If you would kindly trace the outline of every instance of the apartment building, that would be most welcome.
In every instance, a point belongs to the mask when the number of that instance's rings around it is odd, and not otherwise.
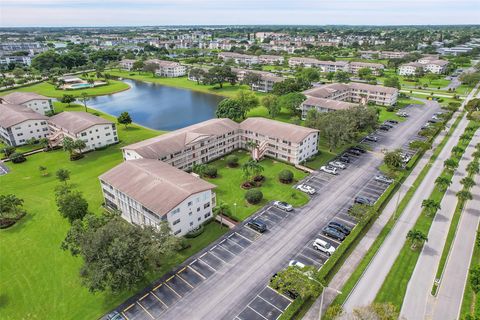
[[[129,59],[124,59],[119,62],[119,65],[122,69],[130,71],[131,69],[132,71],[133,66],[136,61],[137,60]]]
[[[319,60],[314,58],[298,57],[291,57],[293,58],[289,58],[288,63],[290,67],[295,67],[299,66],[307,68],[316,67],[318,67]]]
[[[114,123],[105,119],[86,112],[62,112],[49,118],[49,126],[51,133],[48,138],[49,138],[51,146],[61,145],[63,138],[68,137],[74,140],[82,139],[86,143],[86,147],[83,151],[88,151],[114,144],[118,142],[118,136],[116,126]]]
[[[164,222],[168,223],[172,233],[177,236],[182,236],[189,232],[213,217],[212,210],[215,205],[214,185],[163,162],[155,159],[137,159],[139,160],[126,161],[106,172],[99,177],[106,208],[120,211],[122,218],[135,225],[158,227],[160,223]]]
[[[0,139],[10,146],[18,146],[26,144],[29,139],[38,139],[47,137],[49,133],[48,122],[48,117],[34,111],[26,106],[14,104],[8,104],[2,103],[0,106]]]
[[[318,151],[318,142],[319,130],[294,125],[260,117],[247,118],[247,119],[240,123],[241,144],[243,148],[247,149],[247,142],[252,141],[256,142],[257,146],[253,151],[253,158],[258,159],[267,156],[291,163],[298,164],[315,155]]]
[[[361,58],[366,59],[399,59],[403,58],[410,53],[406,52],[400,51],[359,51]]]
[[[221,52],[218,54],[218,58],[225,61],[232,60],[237,64],[247,64],[245,65],[258,64],[260,59],[256,56],[252,55],[248,55],[231,52]]]
[[[157,65],[156,75],[162,77],[180,77],[186,75],[187,69],[186,67],[177,62],[155,59],[145,60],[145,64],[153,63]]]
[[[384,69],[385,68],[383,64],[376,63],[356,62],[350,62],[349,65],[349,72],[353,74],[358,74],[359,69],[367,68],[371,70],[373,75],[381,75]]]
[[[258,82],[251,85],[251,89],[254,91],[263,92],[271,92],[273,89],[273,84],[284,81],[285,79],[284,77],[278,76],[272,73],[263,71],[232,68],[232,70],[237,76],[237,81],[242,82],[246,74],[251,73],[257,74],[261,77]]]
[[[271,65],[278,64],[283,64],[284,60],[284,58],[283,56],[273,55],[260,55],[258,58],[260,64],[267,64]]]
[[[313,108],[317,109],[319,111],[333,111],[343,109],[347,109],[353,106],[352,104],[368,104],[370,102],[379,105],[388,106],[393,105],[397,102],[398,93],[398,89],[376,85],[372,85],[368,84],[351,82],[347,84],[337,83],[323,85],[307,90],[303,92],[308,98],[301,104],[300,108],[302,112],[302,117],[305,118],[309,110]],[[350,104],[336,103],[332,101],[341,102],[349,102]],[[311,98],[318,98],[316,99],[309,99]]]
[[[19,64],[30,66],[31,64],[31,57],[29,56],[4,56],[0,57],[0,65]]]
[[[401,75],[415,75],[418,69],[422,69],[425,72],[430,72],[436,74],[443,74],[446,70],[449,62],[445,60],[439,60],[437,56],[428,56],[420,59],[415,62],[411,62],[409,63],[403,64],[399,67],[398,72]]]
[[[32,92],[14,92],[1,97],[0,98],[0,103],[22,105],[40,114],[44,115],[52,111],[53,111],[52,101],[51,98],[46,97]]]

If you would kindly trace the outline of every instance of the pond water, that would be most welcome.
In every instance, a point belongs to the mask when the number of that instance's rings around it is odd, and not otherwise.
[[[171,131],[213,118],[215,118],[215,113],[218,103],[224,98],[220,96],[193,91],[144,82],[131,80],[124,80],[131,88],[128,90],[110,95],[95,97],[89,100],[87,104],[94,108],[112,115],[116,116],[125,111],[129,112],[133,121],[141,125],[154,129]]]

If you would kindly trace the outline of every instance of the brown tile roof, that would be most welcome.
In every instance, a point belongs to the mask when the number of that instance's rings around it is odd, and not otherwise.
[[[363,67],[378,68],[383,69],[384,67],[384,65],[379,63],[375,63],[361,62],[350,62],[350,66],[351,65],[359,67]]]
[[[302,104],[312,106],[319,107],[334,110],[343,110],[351,108],[355,106],[357,106],[357,104],[342,101],[329,99],[320,98],[312,97],[308,97]]]
[[[36,93],[30,92],[14,92],[1,97],[0,98],[0,99],[5,100],[9,103],[11,104],[15,104],[19,105],[32,100],[47,100],[51,99],[47,97]]]
[[[4,128],[8,128],[28,120],[48,120],[49,118],[36,112],[29,108],[22,105],[10,104],[0,104],[0,126]]]
[[[127,146],[121,149],[129,150],[133,150],[143,157],[154,159],[159,159],[163,156],[184,150],[187,145],[204,138],[212,136],[222,135],[229,132],[238,130],[239,126],[237,123],[229,119],[223,118],[221,119],[212,119],[190,126],[177,130],[152,138]]]
[[[130,197],[134,199],[150,210],[161,215],[165,215],[190,196],[197,193],[215,188],[216,186],[212,184],[176,168],[164,162],[153,159],[141,159],[137,160],[126,161],[113,168],[100,176],[99,178]]]
[[[273,120],[265,118],[257,117],[251,117],[243,121],[240,125],[240,129],[244,130],[248,130],[270,137],[278,138],[284,140],[290,141],[296,143],[303,141],[309,134],[317,132],[319,130],[304,127],[296,125]]]
[[[145,60],[145,64],[151,63],[155,63],[156,64],[160,67],[177,67],[181,66],[181,64],[177,62],[173,61],[162,60],[156,59]]]
[[[311,96],[319,98],[328,98],[329,96],[337,91],[359,90],[363,90],[371,92],[378,92],[390,94],[393,94],[399,90],[394,88],[377,85],[372,85],[363,83],[351,82],[347,84],[337,83],[327,84],[312,88],[303,92],[307,96]]]
[[[68,112],[64,111],[50,118],[49,122],[56,127],[61,128],[71,133],[76,134],[95,125],[106,124],[112,124],[113,122],[86,112]]]

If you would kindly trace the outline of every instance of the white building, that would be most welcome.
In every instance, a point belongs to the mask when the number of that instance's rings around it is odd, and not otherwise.
[[[353,74],[357,74],[360,69],[366,68],[371,70],[373,75],[379,75],[383,72],[384,68],[383,64],[376,63],[356,62],[350,62],[349,65],[349,72]]]
[[[12,63],[17,64],[21,64],[29,66],[31,65],[31,57],[29,56],[2,56],[4,57],[0,57],[0,65],[7,65]]]
[[[403,64],[399,67],[398,72],[401,75],[415,75],[420,68],[425,72],[430,72],[436,74],[443,74],[446,70],[449,62],[445,60],[439,60],[437,56],[428,56],[420,59],[415,62],[411,62],[409,63]]]
[[[173,234],[181,237],[213,217],[212,210],[215,205],[214,185],[183,171],[179,170],[164,162],[153,159],[141,159],[124,162],[103,174],[99,177],[106,207],[111,209],[120,211],[122,218],[133,224],[157,227],[163,221],[167,222]]]
[[[145,64],[153,63],[157,65],[156,75],[163,77],[180,77],[186,75],[187,68],[179,63],[178,62],[168,61],[156,59],[153,59],[145,61]]]
[[[10,104],[0,104],[0,139],[9,145],[14,146],[24,145],[30,138],[38,139],[47,137],[49,133],[48,122],[47,124],[48,117],[38,113],[27,107],[22,105]]]
[[[240,64],[242,63],[248,65],[254,64],[258,64],[260,59],[256,56],[252,55],[248,55],[231,52],[221,52],[218,54],[218,58],[224,60],[224,61],[233,60],[236,64]]]
[[[366,59],[376,59],[374,58],[381,59],[399,59],[404,57],[409,54],[407,53],[409,52],[397,51],[359,51],[361,58]]]
[[[271,92],[273,89],[273,84],[284,81],[286,78],[279,76],[269,72],[263,71],[232,68],[232,70],[237,76],[237,81],[242,82],[247,74],[250,73],[258,74],[260,77],[258,83],[254,83],[250,86],[253,91],[264,92]]]
[[[21,105],[27,107],[40,114],[44,115],[49,112],[53,111],[52,102],[50,98],[31,92],[14,92],[1,97],[0,98],[0,103],[14,104]]]
[[[130,71],[133,67],[133,66],[136,61],[137,60],[129,59],[124,59],[120,61],[119,64],[122,69]]]
[[[61,145],[63,138],[68,137],[74,140],[82,139],[86,143],[86,147],[83,151],[88,151],[104,147],[118,142],[118,137],[116,127],[114,123],[105,119],[86,112],[62,112],[49,119],[49,123],[51,134],[49,137],[50,142],[52,146]]]
[[[284,58],[283,56],[273,55],[260,55],[258,58],[260,64],[267,64],[271,65],[276,64],[283,64],[284,60]]]

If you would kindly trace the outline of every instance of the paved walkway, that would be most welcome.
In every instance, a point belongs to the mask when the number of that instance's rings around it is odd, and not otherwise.
[[[426,316],[430,319],[447,320],[458,319],[461,306],[474,244],[480,218],[480,175],[475,175],[476,186],[472,188],[471,192],[474,200],[468,201],[460,219],[458,227],[456,236],[444,271],[444,275],[439,288],[437,298],[430,302],[428,309],[433,311]]]
[[[455,194],[462,189],[461,179],[467,175],[466,168],[472,158],[472,154],[475,150],[475,145],[480,142],[480,135],[475,135],[469,146],[466,150],[452,179],[452,183],[446,192],[444,197],[441,202],[441,209],[436,214],[429,231],[428,237],[428,241],[423,247],[411,278],[408,285],[401,311],[401,315],[407,319],[425,319],[427,314],[432,312],[427,308],[428,300],[432,297],[430,293],[434,282],[438,266],[458,200]]]

